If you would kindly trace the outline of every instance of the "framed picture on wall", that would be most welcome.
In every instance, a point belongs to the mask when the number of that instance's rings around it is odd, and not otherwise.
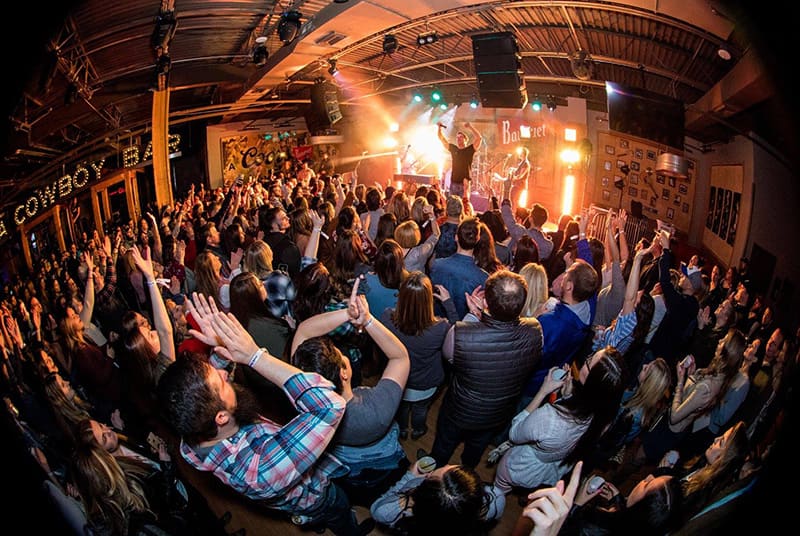
[[[634,198],[638,197],[639,191],[638,193],[638,188],[632,186],[628,188],[628,195],[629,195]]]
[[[669,209],[668,207],[666,214],[667,218],[671,220],[674,219],[674,209],[670,207]]]
[[[603,178],[602,176],[601,182],[603,187],[608,187],[609,183],[609,177],[605,176]]]
[[[666,180],[666,177],[663,175],[658,174],[660,175],[656,175],[656,181],[660,184],[665,184]]]
[[[634,154],[636,159],[641,160],[643,159],[643,150],[639,148],[637,148],[636,150],[635,148]]]
[[[615,148],[611,145],[606,145],[605,148],[605,152],[608,154],[615,154]]]
[[[619,142],[619,146],[626,149],[629,147],[629,143],[628,140],[624,139],[620,139]]]
[[[669,200],[670,198],[670,190],[666,188],[664,188],[663,190],[662,188],[662,193],[661,198],[665,200]]]
[[[655,161],[656,159],[656,155],[655,151],[648,150],[647,153],[647,159],[650,160]]]
[[[613,170],[612,169],[612,165],[611,161],[607,160],[605,161],[603,166],[604,170],[609,171]]]
[[[618,159],[616,163],[617,168],[622,168],[626,163],[624,160]]]
[[[640,170],[640,166],[639,162],[635,161],[631,161],[630,166],[631,169],[635,171],[639,171]]]
[[[692,170],[695,168],[695,164],[693,160],[688,160],[687,164],[688,168],[688,169]]]
[[[640,191],[640,195],[641,199],[648,199],[648,190],[647,190],[643,188]]]
[[[688,194],[688,185],[684,183],[680,183],[682,184],[679,184],[678,189],[679,193],[684,195]]]
[[[602,192],[602,197],[604,201],[610,201],[610,191],[604,189]]]
[[[675,177],[669,177],[668,182],[670,187],[674,188],[676,185],[676,181]]]
[[[631,184],[635,185],[639,183],[639,174],[637,173],[630,173],[628,177],[630,184]]]
[[[689,211],[689,204],[684,202],[683,204],[682,202],[682,212],[684,213],[688,213]]]
[[[681,202],[682,201],[681,196],[676,194],[673,200],[673,204],[677,206],[680,206]]]

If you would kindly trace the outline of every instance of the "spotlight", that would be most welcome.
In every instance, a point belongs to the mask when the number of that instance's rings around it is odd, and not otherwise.
[[[557,105],[553,96],[552,95],[547,97],[546,104],[547,107],[550,112],[554,112],[556,110],[557,106]]]
[[[542,106],[541,102],[537,97],[531,104],[533,110],[537,112],[541,110]]]
[[[398,42],[396,37],[392,34],[386,34],[383,39],[383,43],[382,47],[385,54],[391,54],[397,50],[398,46]]]
[[[278,32],[280,40],[286,45],[292,42],[296,38],[301,26],[300,20],[302,16],[297,10],[291,10],[282,13],[278,26]]]
[[[439,105],[439,106],[441,110],[447,110],[448,106],[447,103],[443,102]]]
[[[428,45],[437,42],[439,38],[437,32],[433,31],[434,32],[427,32],[422,34],[418,34],[417,41],[418,46]]]
[[[423,96],[419,93],[414,93],[413,97],[413,101],[417,103],[422,102],[423,98]]]
[[[476,109],[479,105],[479,101],[478,101],[477,97],[473,96],[470,102],[470,106],[472,109]]]
[[[261,36],[256,39],[256,44],[253,50],[252,57],[253,61],[256,66],[261,67],[265,65],[267,61],[269,54],[266,45],[267,37]]]
[[[330,59],[328,63],[329,63],[328,71],[331,76],[335,75],[338,71],[337,66],[337,60],[335,59]]]
[[[442,95],[440,90],[436,89],[431,93],[431,100],[436,103],[440,102],[442,99]]]

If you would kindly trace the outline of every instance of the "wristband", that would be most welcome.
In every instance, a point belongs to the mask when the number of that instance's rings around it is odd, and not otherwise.
[[[373,324],[374,318],[373,316],[370,316],[369,320],[363,325],[363,329],[366,330],[369,326]]]
[[[154,280],[147,280],[146,283],[147,286],[154,286],[156,285],[156,281]]]
[[[258,348],[250,359],[248,366],[252,368],[256,365],[259,360],[261,356],[265,351],[265,349],[263,348]]]

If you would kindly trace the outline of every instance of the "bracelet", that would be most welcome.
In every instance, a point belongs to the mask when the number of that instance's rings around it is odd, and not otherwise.
[[[372,317],[371,315],[369,319],[363,326],[364,331],[365,330],[373,323],[374,319],[373,315]]]
[[[322,228],[320,227],[313,227],[312,229],[312,233],[313,231],[317,231],[321,232]]]
[[[250,359],[248,365],[250,368],[254,367],[259,360],[261,356],[265,351],[265,349],[264,348],[260,348],[256,350],[256,351]]]
[[[146,280],[146,285],[149,286],[154,286],[156,285],[156,281],[154,280],[150,281],[149,279],[147,282]]]

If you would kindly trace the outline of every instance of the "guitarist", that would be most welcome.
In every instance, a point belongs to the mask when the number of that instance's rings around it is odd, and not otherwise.
[[[518,207],[522,191],[527,189],[528,181],[531,169],[531,165],[528,158],[529,152],[528,148],[522,147],[519,154],[519,160],[515,166],[510,168],[507,180],[511,182],[511,187],[509,199],[511,199],[514,207]]]

